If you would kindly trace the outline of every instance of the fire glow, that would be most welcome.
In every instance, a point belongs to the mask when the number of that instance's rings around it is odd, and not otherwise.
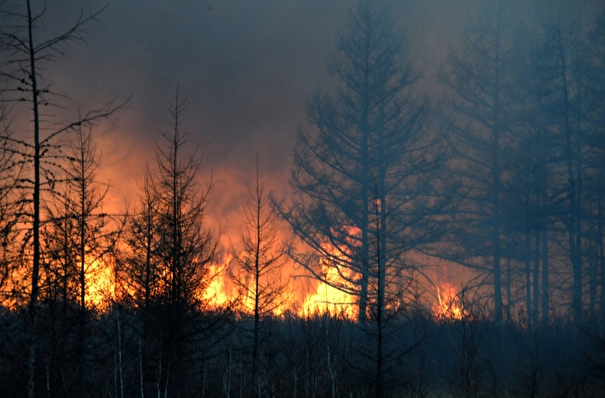
[[[352,248],[359,246],[360,229],[352,226],[344,226],[338,230],[331,228],[332,235],[344,240],[343,244],[335,245],[329,242],[324,242],[321,247],[325,255],[320,258],[320,267],[323,280],[319,282],[314,293],[306,297],[298,314],[303,317],[308,317],[314,314],[322,315],[327,314],[352,320],[356,319],[358,312],[356,296],[347,292],[355,292],[356,288],[350,281],[360,278],[351,268],[345,265],[351,262]]]
[[[454,286],[448,282],[444,282],[441,286],[442,287],[436,286],[437,301],[433,306],[433,315],[437,320],[450,321],[460,320],[468,316],[468,312],[464,308],[458,292]]]
[[[296,283],[297,279],[287,275],[289,284],[280,305],[273,309],[272,314],[279,317],[286,313],[290,313],[302,318],[309,318],[316,315],[324,315],[354,321],[358,315],[358,296],[350,293],[355,291],[354,285],[346,280],[355,280],[353,271],[342,266],[348,259],[349,248],[343,246],[338,248],[326,242],[323,247],[327,255],[319,259],[320,274],[324,281],[317,280],[309,291],[301,295],[295,295],[291,292],[304,290]],[[228,252],[220,262],[209,265],[206,274],[207,283],[198,297],[206,309],[220,309],[239,304],[237,307],[241,314],[252,314],[254,309],[253,297],[243,296],[230,280],[228,270],[232,265],[233,255]],[[105,310],[112,299],[116,299],[116,281],[112,267],[97,259],[89,264],[94,267],[94,276],[87,276],[87,306]],[[451,321],[460,320],[469,315],[464,307],[459,293],[452,283],[444,282],[436,286],[436,299],[431,308],[434,319],[442,321]],[[355,245],[355,230],[348,229],[346,243]]]
[[[341,278],[338,274],[337,269],[328,265],[326,261],[322,266],[325,278],[328,283],[324,282],[319,282],[314,293],[307,296],[298,312],[299,316],[306,318],[315,314],[322,315],[330,315],[334,317],[340,317],[352,320],[356,319],[358,310],[356,298],[352,295],[336,288],[330,283],[338,283]]]
[[[357,301],[355,296],[336,288],[332,284],[343,285],[342,279],[335,268],[330,266],[330,260],[324,259],[320,260],[322,272],[326,282],[318,282],[312,291],[307,294],[299,301],[292,299],[292,292],[301,286],[294,286],[296,278],[289,278],[289,285],[284,294],[290,296],[278,301],[284,304],[276,307],[272,312],[274,316],[280,316],[287,312],[294,314],[302,318],[307,318],[316,315],[326,315],[353,320],[357,318]],[[236,302],[240,303],[240,311],[249,314],[253,313],[254,305],[253,299],[248,296],[238,297],[238,291],[230,283],[227,271],[233,259],[233,255],[227,255],[221,264],[210,265],[208,272],[208,278],[209,282],[204,291],[200,296],[201,300],[207,304],[209,308],[222,308]]]
[[[227,255],[222,264],[216,264],[209,266],[208,277],[209,282],[200,298],[203,302],[207,302],[211,308],[220,308],[229,305],[229,303],[233,301],[233,295],[228,292],[225,279],[225,271],[229,266],[233,258],[231,254]]]

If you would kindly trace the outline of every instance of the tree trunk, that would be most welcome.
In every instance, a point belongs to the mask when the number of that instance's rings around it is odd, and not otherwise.
[[[598,236],[599,254],[600,276],[600,302],[601,320],[605,323],[605,241],[605,237],[603,232],[604,226],[604,219],[605,215],[603,212],[604,203],[603,196],[603,186],[601,180],[599,183],[598,218],[598,231],[597,238]]]
[[[527,227],[525,231],[525,273],[526,307],[527,324],[528,328],[531,328],[532,316],[532,310],[531,287],[531,233],[529,213],[529,195],[528,197],[527,206],[526,223]]]
[[[539,287],[540,286],[539,282],[541,254],[541,234],[540,230],[535,230],[534,251],[534,259],[533,282],[533,310],[532,314],[533,318],[532,322],[535,328],[539,325],[540,296]]]
[[[38,291],[40,258],[40,158],[40,125],[38,105],[38,92],[35,50],[33,39],[33,22],[30,1],[27,0],[28,31],[29,67],[29,78],[31,79],[32,95],[32,107],[34,122],[34,176],[33,199],[33,251],[32,280],[30,296],[29,317],[29,333],[28,374],[27,390],[29,398],[35,398],[35,369],[36,355]]]
[[[550,303],[549,299],[550,295],[549,292],[550,288],[549,283],[549,260],[548,237],[548,230],[545,224],[543,231],[542,232],[542,237],[541,241],[542,245],[542,310],[542,324],[546,327],[549,323],[550,315],[549,311],[550,307]]]
[[[574,166],[574,160],[572,130],[570,119],[571,106],[569,96],[569,92],[567,72],[567,66],[560,28],[559,27],[557,39],[557,50],[559,58],[560,75],[562,83],[564,127],[565,131],[565,155],[567,170],[567,189],[570,203],[569,206],[569,220],[567,224],[568,239],[573,279],[573,304],[572,304],[574,320],[579,323],[582,319],[583,298],[582,295],[582,280],[581,257],[580,247],[578,244],[581,238],[577,235],[579,228],[580,219],[579,208],[579,189]]]

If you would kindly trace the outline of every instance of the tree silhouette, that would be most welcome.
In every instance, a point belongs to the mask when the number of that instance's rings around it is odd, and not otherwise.
[[[0,102],[0,182],[0,226],[0,289],[4,289],[8,284],[12,270],[18,262],[17,259],[18,251],[15,242],[18,233],[16,228],[20,214],[23,210],[23,204],[20,200],[20,194],[17,188],[17,184],[23,164],[20,160],[16,153],[15,144],[12,140],[13,134],[10,128],[10,124],[5,104]],[[0,299],[0,303],[9,298],[8,295],[4,294]]]
[[[159,261],[157,250],[159,239],[158,232],[158,216],[157,212],[158,200],[153,184],[153,176],[147,167],[143,182],[140,187],[141,191],[133,210],[127,212],[122,240],[125,244],[127,249],[120,255],[120,273],[124,274],[125,292],[133,295],[132,299],[145,315],[153,302],[159,302],[160,284]]]
[[[26,190],[30,209],[23,214],[31,226],[31,233],[26,235],[25,240],[31,243],[29,302],[30,317],[28,326],[29,344],[28,377],[27,388],[29,397],[34,398],[35,384],[36,330],[38,304],[41,250],[40,235],[42,194],[47,191],[53,191],[55,184],[55,176],[53,170],[56,166],[55,160],[60,157],[59,146],[56,141],[58,136],[79,126],[88,125],[97,119],[107,117],[120,108],[121,104],[110,103],[101,109],[92,111],[70,123],[59,123],[59,127],[51,121],[52,115],[42,113],[42,108],[57,106],[62,97],[50,89],[50,76],[45,76],[45,66],[63,55],[66,47],[72,42],[84,42],[83,27],[95,20],[102,10],[80,15],[76,21],[63,31],[57,34],[49,34],[45,22],[46,7],[35,8],[30,0],[14,4],[8,2],[2,3],[1,16],[3,21],[0,44],[2,53],[6,55],[0,67],[0,76],[5,84],[3,89],[4,101],[27,104],[32,123],[31,136],[10,139],[18,148],[18,153],[29,167],[20,179],[20,188]]]
[[[590,147],[587,138],[589,127],[587,120],[587,109],[590,98],[586,93],[590,84],[587,79],[586,54],[582,46],[582,38],[579,30],[570,17],[566,22],[560,17],[567,7],[559,6],[551,14],[547,15],[543,34],[537,50],[538,54],[534,63],[539,90],[536,90],[537,99],[542,107],[545,131],[552,143],[550,148],[553,179],[551,194],[558,207],[555,221],[559,231],[566,231],[553,236],[567,253],[571,270],[573,299],[572,308],[574,319],[580,323],[584,309],[583,293],[584,263],[588,253],[586,247],[588,203],[585,196],[590,193],[585,184],[587,176],[587,152]],[[542,308],[547,312],[549,308]]]
[[[51,315],[55,328],[66,333],[70,330],[68,309],[77,308],[76,334],[74,351],[77,365],[76,372],[72,374],[73,378],[67,376],[68,372],[62,368],[62,374],[58,379],[62,385],[70,380],[79,394],[85,394],[87,383],[87,339],[88,315],[94,304],[104,304],[100,302],[91,303],[89,298],[91,281],[106,282],[110,254],[114,247],[118,232],[108,225],[109,217],[103,212],[102,203],[109,188],[98,181],[98,168],[100,164],[100,156],[96,149],[92,131],[77,127],[72,140],[65,151],[65,160],[59,167],[64,177],[56,181],[57,187],[53,193],[53,200],[45,200],[45,213],[48,218],[42,228],[42,266],[40,278],[42,288],[41,297],[51,306],[58,305],[59,315],[50,307]],[[72,386],[64,386],[68,391]],[[94,300],[102,300],[99,296]],[[107,303],[110,297],[105,297]]]
[[[288,284],[281,279],[281,269],[285,262],[286,247],[278,239],[278,214],[272,206],[266,193],[260,174],[257,153],[256,164],[256,175],[253,186],[248,186],[249,199],[243,211],[245,217],[244,226],[239,229],[239,238],[241,250],[232,249],[236,266],[235,270],[230,269],[230,276],[235,282],[239,289],[244,311],[251,311],[254,318],[252,361],[253,382],[260,383],[257,379],[261,342],[260,338],[261,326],[261,318],[271,315],[283,304],[285,299],[283,295]]]
[[[436,167],[439,153],[436,149],[434,137],[423,130],[427,106],[425,102],[416,98],[412,91],[417,79],[405,48],[402,35],[398,33],[387,9],[380,8],[368,1],[361,1],[350,15],[347,31],[337,40],[338,55],[328,68],[336,83],[335,93],[315,93],[308,104],[308,113],[314,132],[300,132],[294,154],[294,164],[291,183],[295,195],[290,208],[283,212],[286,219],[300,239],[313,249],[315,255],[305,256],[294,254],[295,259],[322,281],[358,298],[358,321],[366,323],[370,302],[376,303],[375,291],[386,291],[384,278],[389,262],[428,240],[427,218],[438,205],[426,175]],[[336,272],[338,279],[327,277],[325,271],[319,268],[319,258],[324,258]],[[373,209],[379,209],[381,235],[373,233]],[[372,235],[379,236],[381,255],[377,257],[371,254]]]
[[[440,73],[440,80],[445,89],[446,116],[444,126],[452,153],[449,182],[458,189],[454,193],[457,203],[457,219],[452,221],[451,226],[461,226],[454,232],[454,242],[465,252],[458,255],[458,260],[477,270],[490,276],[493,287],[494,314],[497,321],[501,321],[503,312],[502,291],[502,261],[504,248],[502,237],[508,221],[503,213],[507,180],[507,171],[505,165],[507,148],[510,144],[510,130],[514,120],[517,68],[514,25],[515,19],[507,2],[500,0],[491,0],[481,4],[479,15],[470,22],[465,31],[461,53],[451,51]]]
[[[160,238],[158,231],[158,199],[153,184],[153,178],[151,171],[147,168],[134,209],[127,211],[124,222],[124,227],[119,241],[123,244],[117,255],[117,273],[122,297],[120,301],[124,303],[132,303],[136,309],[136,313],[139,324],[137,332],[138,336],[137,349],[139,357],[139,372],[141,396],[144,396],[145,387],[149,378],[147,370],[151,363],[150,358],[155,352],[154,339],[162,293],[161,286],[160,259],[157,251]]]
[[[189,325],[195,311],[200,309],[201,294],[207,282],[207,267],[215,258],[216,242],[205,224],[205,211],[211,184],[203,188],[199,180],[201,160],[195,153],[184,155],[188,135],[183,131],[181,119],[186,100],[181,99],[177,88],[175,100],[170,106],[171,122],[170,131],[162,133],[163,143],[156,146],[156,167],[147,176],[144,184],[139,213],[129,221],[128,242],[132,249],[126,271],[132,278],[138,304],[145,311],[143,315],[152,317],[152,322],[145,330],[153,333],[157,339],[157,386],[175,395],[182,387],[186,370],[183,366],[183,358],[192,354],[185,352],[184,346],[192,337]]]
[[[605,321],[605,269],[605,154],[605,141],[603,137],[603,127],[605,123],[605,110],[598,105],[605,94],[605,13],[602,12],[597,18],[589,35],[588,46],[584,48],[588,53],[588,77],[589,81],[587,93],[591,106],[587,113],[591,125],[590,130],[586,137],[587,147],[586,157],[588,166],[591,171],[587,182],[593,195],[588,201],[596,206],[591,212],[594,232],[591,236],[594,243],[595,257],[595,263],[591,268],[591,272],[600,283],[600,318]]]

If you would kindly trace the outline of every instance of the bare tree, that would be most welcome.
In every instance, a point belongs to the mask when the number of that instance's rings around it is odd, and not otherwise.
[[[23,165],[16,153],[14,142],[12,140],[13,135],[11,131],[5,104],[0,101],[0,182],[0,226],[0,291],[5,288],[13,267],[17,263],[15,256],[18,251],[14,243],[15,239],[18,234],[16,226],[19,219],[19,215],[22,211],[22,203],[20,200],[20,195],[16,187]],[[9,297],[3,293],[0,302]]]
[[[511,125],[515,120],[517,62],[515,50],[515,19],[510,2],[503,0],[491,0],[481,4],[480,14],[470,22],[465,32],[461,53],[452,51],[440,73],[440,80],[445,88],[447,105],[444,125],[452,153],[449,181],[456,187],[457,216],[449,225],[462,227],[456,230],[453,239],[464,252],[458,255],[458,260],[488,276],[493,288],[495,319],[500,323],[503,314],[502,283],[503,234],[508,222],[503,212],[507,180],[506,155],[510,140]]]
[[[11,141],[19,148],[18,152],[29,166],[27,173],[20,178],[20,187],[26,190],[30,209],[25,214],[27,222],[31,223],[31,233],[25,239],[31,242],[31,283],[29,287],[29,310],[30,316],[27,333],[30,337],[28,367],[29,378],[27,383],[28,397],[33,398],[35,387],[36,331],[41,251],[40,234],[42,193],[54,190],[55,178],[53,172],[55,161],[60,156],[59,147],[56,141],[59,135],[76,127],[89,124],[97,119],[107,117],[121,106],[111,103],[98,110],[92,111],[70,123],[61,123],[59,128],[52,120],[52,115],[43,113],[42,109],[57,105],[63,97],[52,91],[50,85],[50,76],[45,76],[45,64],[52,62],[62,55],[69,44],[84,41],[83,27],[95,20],[101,11],[92,11],[87,14],[82,13],[76,21],[59,34],[47,34],[44,22],[46,7],[37,7],[28,0],[2,3],[1,16],[2,24],[0,46],[5,56],[0,67],[0,76],[5,83],[3,91],[5,101],[13,101],[28,105],[32,124],[30,135],[23,134],[23,138],[12,138]]]
[[[210,231],[203,225],[206,206],[211,187],[211,183],[205,188],[200,187],[198,177],[201,165],[201,158],[194,153],[184,158],[182,153],[187,142],[187,133],[182,130],[181,117],[186,102],[179,98],[178,88],[175,101],[171,106],[172,123],[171,132],[162,134],[165,143],[156,147],[157,174],[154,175],[154,188],[158,200],[159,232],[160,240],[157,251],[162,259],[162,266],[168,272],[162,272],[166,299],[173,304],[190,305],[196,301],[197,289],[203,286],[206,266],[214,257],[216,245]]]
[[[121,265],[120,272],[125,274],[126,291],[134,293],[133,299],[137,306],[144,314],[150,307],[153,301],[157,301],[159,293],[159,260],[157,256],[157,246],[160,238],[157,233],[158,225],[158,216],[157,212],[158,200],[153,184],[151,172],[147,169],[142,185],[137,204],[132,212],[128,212],[126,219],[126,227],[122,239],[126,245],[127,249],[121,259]]]
[[[76,342],[74,348],[77,359],[77,372],[73,373],[73,379],[65,374],[57,378],[61,384],[72,379],[72,386],[64,386],[68,389],[74,386],[83,394],[87,383],[85,366],[87,362],[86,343],[88,313],[93,305],[102,304],[102,297],[95,297],[95,302],[91,302],[89,288],[92,281],[110,283],[103,274],[108,275],[109,255],[113,250],[119,229],[111,228],[109,217],[103,211],[102,206],[108,187],[98,181],[97,170],[100,164],[100,156],[95,147],[92,131],[76,127],[73,139],[66,151],[65,163],[58,165],[64,176],[56,182],[58,187],[52,193],[53,198],[45,201],[45,213],[48,218],[42,227],[42,266],[40,278],[41,298],[48,303],[53,323],[53,336],[64,339],[61,332],[66,333],[70,329],[68,309],[77,307]],[[55,305],[59,305],[59,314],[55,314]],[[56,355],[56,360],[60,360],[60,355]],[[105,297],[109,303],[110,296]]]
[[[596,254],[596,260],[592,272],[599,281],[600,287],[600,303],[601,319],[605,321],[605,179],[605,142],[603,138],[603,127],[605,123],[605,111],[598,105],[605,94],[605,13],[602,12],[597,18],[589,35],[588,52],[588,62],[589,90],[587,94],[592,105],[587,113],[591,124],[590,133],[586,135],[587,147],[587,163],[591,171],[588,183],[594,196],[587,199],[597,207],[592,211],[593,227],[594,233],[591,234],[594,243]]]
[[[257,153],[256,162],[256,174],[253,186],[248,186],[249,200],[244,208],[245,224],[239,231],[241,250],[232,249],[237,270],[230,269],[230,276],[235,282],[239,288],[244,311],[251,311],[254,319],[252,360],[253,380],[258,383],[257,376],[261,343],[260,339],[261,325],[262,318],[273,313],[281,305],[285,299],[283,295],[288,282],[281,280],[281,269],[285,262],[286,247],[278,240],[278,214],[272,206],[266,193],[260,174]]]
[[[427,107],[426,103],[414,95],[413,88],[418,79],[405,48],[402,35],[398,33],[388,11],[368,1],[361,1],[351,13],[347,30],[338,40],[338,57],[329,64],[329,70],[336,82],[335,94],[315,94],[308,103],[308,114],[315,133],[300,133],[294,155],[294,165],[291,182],[295,194],[292,207],[283,213],[297,236],[314,250],[315,256],[294,256],[296,260],[312,272],[318,279],[358,298],[358,319],[361,324],[367,321],[370,291],[384,291],[385,287],[376,288],[371,285],[384,284],[384,273],[372,271],[379,268],[384,270],[390,260],[430,240],[426,222],[440,202],[433,195],[433,188],[428,182],[427,173],[435,169],[439,155],[433,136],[423,130]],[[373,213],[375,208],[379,209],[381,234],[380,257],[371,256]],[[326,259],[339,278],[327,278],[325,270],[318,269],[320,257]]]
[[[138,289],[144,290],[136,294],[146,308],[152,303],[155,314],[153,327],[157,338],[157,388],[170,395],[177,394],[183,386],[185,371],[182,360],[188,355],[183,347],[192,338],[190,324],[194,311],[200,309],[200,294],[208,281],[207,266],[214,260],[217,242],[205,224],[205,211],[211,184],[203,186],[199,180],[201,160],[194,151],[189,155],[183,155],[187,141],[187,134],[183,131],[181,117],[186,102],[179,97],[178,87],[174,101],[169,108],[172,119],[169,132],[162,133],[163,143],[156,146],[156,169],[151,172],[144,186],[141,210],[139,216],[131,221],[131,227],[136,229],[128,234],[132,238],[139,233],[138,240],[132,240],[134,262],[128,266]]]
[[[151,172],[147,167],[143,181],[140,187],[140,192],[133,209],[128,209],[124,222],[124,228],[121,236],[122,250],[118,252],[116,273],[119,279],[119,287],[123,294],[123,301],[134,304],[137,311],[138,329],[139,375],[141,398],[145,396],[145,387],[148,381],[147,370],[150,363],[150,357],[154,351],[150,346],[154,346],[153,341],[154,329],[156,322],[157,310],[160,304],[162,292],[161,273],[161,261],[158,251],[158,245],[160,241],[159,230],[158,199]]]
[[[590,97],[586,94],[590,84],[587,80],[586,60],[582,36],[574,18],[561,18],[562,13],[566,13],[566,6],[559,6],[546,16],[541,40],[538,46],[534,65],[539,88],[536,92],[537,100],[542,107],[545,131],[552,143],[551,148],[552,160],[550,165],[553,175],[550,194],[558,205],[558,210],[555,221],[560,230],[565,230],[565,237],[560,233],[553,237],[566,249],[571,271],[573,299],[572,308],[574,319],[579,322],[582,318],[584,307],[583,295],[585,270],[583,264],[588,253],[585,240],[587,224],[586,214],[588,213],[586,195],[590,193],[585,184],[587,176],[587,152],[591,149],[587,140],[588,132],[587,113]],[[547,313],[549,308],[543,308]]]

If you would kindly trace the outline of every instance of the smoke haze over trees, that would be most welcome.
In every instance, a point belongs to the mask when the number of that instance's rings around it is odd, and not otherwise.
[[[466,396],[597,396],[605,387],[605,7],[597,2],[494,0],[247,2],[240,0],[196,3],[187,7],[153,0],[143,8],[126,2],[113,4],[6,0],[0,4],[0,395],[38,397],[328,396],[333,397]]]

